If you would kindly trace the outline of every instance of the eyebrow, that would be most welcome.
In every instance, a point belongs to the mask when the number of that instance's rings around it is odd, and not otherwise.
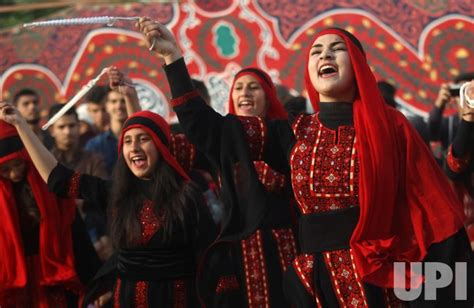
[[[256,81],[252,81],[248,83],[245,84],[251,85],[254,84],[260,85],[260,82]],[[243,85],[244,83],[245,82],[238,81],[240,82],[236,82],[235,85]]]
[[[139,133],[139,134],[131,136],[132,135],[126,135],[125,134],[124,139],[129,138],[135,137],[139,138],[143,136],[151,136],[147,133]]]
[[[345,42],[343,41],[336,41],[331,43],[330,42],[329,47],[332,47],[338,44],[345,44]],[[314,45],[310,48],[313,49],[311,48],[316,48],[323,47],[323,44],[319,44],[321,43]]]

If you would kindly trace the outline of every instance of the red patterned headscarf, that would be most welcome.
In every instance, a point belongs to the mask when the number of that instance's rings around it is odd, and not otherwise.
[[[119,140],[119,153],[121,153],[123,144],[123,139],[126,131],[133,128],[140,128],[144,130],[149,134],[153,141],[162,158],[178,173],[185,179],[190,180],[188,175],[170,152],[169,148],[170,142],[170,131],[169,126],[165,120],[159,115],[150,111],[139,111],[129,117],[124,124]]]
[[[74,259],[72,242],[71,227],[76,211],[74,200],[62,200],[57,198],[50,192],[31,161],[14,127],[0,120],[0,165],[15,159],[23,160],[27,164],[26,178],[30,186],[41,217],[39,232],[39,259],[40,267],[38,274],[39,283],[43,286],[65,284],[72,288],[80,287],[74,266]],[[25,287],[28,282],[28,275],[20,229],[18,209],[10,180],[0,178],[0,214],[2,226],[0,230],[0,293],[8,294],[8,290]]]
[[[246,75],[250,75],[257,79],[262,87],[265,93],[266,101],[269,105],[267,109],[266,117],[269,119],[277,119],[284,120],[288,118],[287,112],[283,107],[282,103],[278,99],[277,94],[275,86],[270,77],[267,73],[260,69],[252,67],[248,67],[239,71],[235,76],[230,91],[229,98],[229,102],[228,109],[230,114],[236,115],[232,94],[235,83],[239,77]]]
[[[362,280],[383,287],[393,287],[394,278],[393,261],[421,261],[426,255],[430,245],[444,240],[463,227],[463,215],[462,206],[458,201],[446,178],[422,140],[403,115],[386,105],[377,87],[376,80],[368,64],[360,42],[349,32],[334,27],[319,32],[314,39],[325,34],[336,34],[345,41],[355,75],[357,92],[354,102],[354,123],[356,134],[356,144],[360,165],[360,183],[359,187],[360,218],[350,243],[357,267]],[[305,85],[315,111],[319,111],[319,94],[313,86],[309,77],[308,64],[306,62],[305,77]]]

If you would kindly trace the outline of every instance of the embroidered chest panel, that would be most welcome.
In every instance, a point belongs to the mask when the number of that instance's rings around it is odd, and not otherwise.
[[[139,213],[139,219],[141,227],[141,244],[146,245],[151,239],[161,226],[161,219],[155,215],[154,210],[154,204],[151,200],[146,200],[143,205]]]
[[[316,115],[299,117],[293,126],[296,142],[290,157],[291,175],[292,184],[296,200],[302,213],[307,214],[358,206],[358,185],[359,167],[356,149],[355,129],[350,126],[341,126],[337,131],[326,128],[319,121]]]
[[[257,161],[261,160],[263,155],[265,145],[265,141],[267,133],[266,126],[262,118],[256,117],[248,117],[238,116],[239,119],[242,125],[246,140],[249,147],[250,155],[252,160]]]

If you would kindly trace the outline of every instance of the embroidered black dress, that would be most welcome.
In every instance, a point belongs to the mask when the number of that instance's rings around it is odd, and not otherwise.
[[[215,227],[205,206],[198,199],[193,207],[195,212],[187,213],[185,219],[186,229],[176,228],[170,238],[165,241],[163,228],[161,228],[161,219],[155,215],[153,210],[154,204],[150,201],[145,201],[137,216],[141,226],[141,244],[134,248],[119,248],[116,253],[99,272],[84,304],[86,305],[96,297],[112,287],[109,283],[113,282],[113,307],[198,307],[199,303],[196,292],[195,277],[199,255],[212,241],[216,233]],[[59,164],[52,172],[48,180],[49,189],[60,196],[87,200],[104,211],[108,202],[109,182],[96,177],[75,173]],[[147,182],[138,180],[136,188],[149,200]]]
[[[247,140],[258,178],[264,186],[266,191],[275,198],[257,230],[244,239],[228,243],[235,276],[230,274],[220,276],[215,289],[216,295],[215,305],[219,307],[226,306],[234,306],[239,301],[239,306],[254,307],[288,307],[281,288],[283,275],[287,268],[297,254],[297,247],[293,227],[293,217],[290,211],[290,201],[288,197],[291,193],[288,188],[289,183],[284,175],[274,170],[267,164],[262,159],[266,136],[265,131],[260,128],[265,126],[263,120],[257,117],[253,118],[239,117]],[[238,288],[240,301],[234,297]]]
[[[288,140],[293,143],[289,157],[293,187],[298,208],[301,214],[299,222],[301,253],[294,261],[286,276],[285,289],[287,296],[296,307],[334,307],[339,306],[368,307],[397,307],[402,304],[394,297],[393,292],[366,285],[358,277],[349,245],[350,238],[359,218],[358,186],[359,180],[359,165],[357,151],[357,144],[352,118],[352,104],[339,103],[337,104],[320,104],[321,111],[317,114],[297,117],[292,126],[295,140]]]
[[[288,132],[289,126],[285,123],[273,123],[273,143],[285,146],[289,149],[288,158],[290,164],[293,189],[301,216],[299,222],[299,239],[302,254],[295,259],[286,276],[285,291],[291,303],[297,307],[343,307],[347,306],[364,307],[442,307],[454,299],[453,286],[438,291],[438,301],[425,301],[423,295],[411,302],[403,302],[396,297],[392,289],[386,289],[362,282],[358,275],[349,244],[350,238],[359,220],[359,208],[358,193],[360,172],[357,151],[358,147],[353,124],[352,104],[345,103],[329,104],[321,103],[319,114],[297,117],[292,126],[293,136]],[[441,243],[432,244],[424,261],[442,262],[454,268],[455,262],[472,262],[473,255],[466,249],[467,233],[463,229]],[[467,307],[466,301],[456,303],[461,307]]]
[[[206,155],[215,170],[219,170],[219,176],[226,213],[220,240],[207,255],[210,260],[204,269],[213,269],[212,273],[206,272],[200,286],[208,306],[229,307],[290,307],[283,295],[282,284],[283,274],[297,253],[297,247],[293,230],[295,218],[291,211],[290,200],[291,192],[289,184],[284,174],[277,172],[262,160],[267,138],[264,121],[259,118],[238,117],[233,115],[223,117],[204,104],[197,95],[191,97],[183,95],[193,90],[189,80],[183,77],[188,76],[184,62],[181,60],[165,68],[169,80],[175,103],[186,102],[175,108],[182,127],[190,141],[202,152]],[[222,254],[219,261],[215,254]],[[235,205],[246,204],[244,208]],[[193,114],[196,110],[200,116]]]

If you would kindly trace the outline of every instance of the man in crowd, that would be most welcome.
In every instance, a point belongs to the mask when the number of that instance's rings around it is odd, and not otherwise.
[[[108,130],[89,140],[85,145],[85,149],[100,154],[104,157],[108,174],[111,175],[114,166],[118,156],[117,150],[118,144],[118,136],[119,136],[123,125],[128,116],[125,100],[132,100],[136,110],[140,110],[137,93],[136,90],[127,83],[129,85],[121,85],[108,92],[105,104],[105,110],[110,119],[110,125]]]
[[[80,146],[79,141],[79,121],[78,116],[74,108],[69,110],[50,127],[50,133],[54,140],[54,143],[51,150],[52,154],[64,165],[80,173],[96,176],[103,178],[107,178],[107,173],[104,160],[99,154],[83,150]],[[91,240],[98,255],[104,262],[112,253],[112,246],[110,241],[106,235],[106,225],[105,214],[97,210],[98,207],[81,200],[77,200],[79,211],[87,229]],[[53,117],[64,105],[56,104],[51,107],[49,113],[49,118]]]
[[[46,132],[41,129],[39,125],[40,121],[40,108],[39,110],[40,99],[39,95],[34,90],[25,88],[16,93],[13,98],[13,104],[17,109],[21,115],[27,122],[31,128],[47,148],[50,148],[52,144],[52,140],[50,136]]]
[[[85,97],[85,102],[87,105],[87,111],[92,120],[93,124],[92,125],[93,131],[97,134],[107,131],[109,126],[109,118],[104,106],[109,90],[107,86],[98,85],[93,87]]]

